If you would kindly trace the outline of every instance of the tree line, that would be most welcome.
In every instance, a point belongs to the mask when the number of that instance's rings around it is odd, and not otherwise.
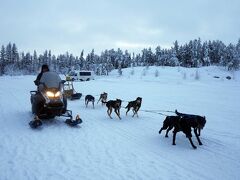
[[[92,70],[98,75],[108,75],[108,73],[114,69],[120,69],[129,67],[142,66],[172,66],[195,67],[214,65],[220,65],[225,67],[229,70],[237,70],[240,66],[240,39],[234,44],[225,45],[222,41],[218,40],[201,42],[200,38],[192,40],[180,46],[177,40],[174,42],[172,47],[167,49],[158,46],[153,50],[150,48],[145,48],[138,54],[128,52],[128,50],[123,51],[119,48],[116,50],[113,49],[102,51],[100,55],[96,54],[93,50],[84,57],[84,49],[80,52],[79,56],[75,56],[67,52],[59,55],[52,55],[51,50],[47,50],[42,54],[38,54],[35,50],[32,55],[30,52],[18,52],[18,49],[15,43],[9,43],[5,46],[2,44],[0,54],[0,75],[36,74],[39,70],[42,64],[48,64],[51,68],[53,70],[59,73],[65,74],[72,70]]]

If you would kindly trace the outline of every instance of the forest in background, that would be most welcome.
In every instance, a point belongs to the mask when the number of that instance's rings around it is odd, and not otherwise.
[[[66,74],[72,70],[90,70],[94,71],[96,75],[108,75],[108,73],[114,69],[119,69],[121,73],[122,68],[141,66],[171,66],[194,67],[198,67],[214,65],[224,66],[228,70],[237,70],[240,66],[240,38],[236,44],[231,44],[225,45],[222,41],[218,40],[201,42],[200,38],[192,40],[185,44],[180,45],[177,40],[174,42],[172,47],[167,49],[160,46],[158,46],[154,49],[150,48],[144,48],[139,54],[131,53],[127,50],[124,51],[119,48],[117,50],[111,49],[102,51],[101,54],[96,54],[93,48],[90,53],[84,55],[84,49],[76,56],[67,52],[63,54],[53,55],[50,50],[45,50],[42,54],[38,54],[35,50],[32,54],[29,52],[19,51],[15,43],[10,43],[1,46],[0,57],[0,76],[5,75],[25,75],[38,73],[42,64],[48,64],[52,70],[62,74]]]

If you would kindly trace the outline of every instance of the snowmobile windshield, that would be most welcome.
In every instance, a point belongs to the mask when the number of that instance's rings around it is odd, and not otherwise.
[[[61,79],[59,75],[55,72],[45,72],[44,74],[43,72],[41,79],[40,78],[40,83],[42,83],[48,88],[57,88],[59,89],[60,87]]]

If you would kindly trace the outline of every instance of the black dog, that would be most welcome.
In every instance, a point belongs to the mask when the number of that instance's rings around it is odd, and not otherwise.
[[[179,113],[176,109],[175,112],[178,116],[185,117],[183,118],[189,120],[189,122],[188,122],[190,125],[194,130],[194,131],[198,131],[198,135],[199,137],[201,133],[201,129],[203,129],[206,123],[206,119],[205,116],[202,116],[189,114]]]
[[[102,92],[104,93],[100,94],[100,97],[97,103],[101,100],[102,104],[102,105],[107,103],[107,98],[108,94],[106,92]]]
[[[175,140],[176,140],[176,136],[177,132],[181,131],[185,134],[188,139],[189,139],[190,143],[194,149],[198,148],[193,144],[191,137],[192,137],[191,130],[191,126],[188,119],[186,119],[183,117],[178,116],[178,121],[174,126],[173,134],[173,138],[172,145],[176,145]],[[200,140],[199,137],[196,132],[195,130],[194,132],[195,134],[199,143],[199,145],[203,145],[202,144]]]
[[[178,116],[167,116],[163,122],[163,126],[162,127],[159,131],[159,134],[161,134],[162,130],[166,130],[167,129],[165,136],[166,137],[168,137],[168,132],[174,127],[179,125],[179,121],[180,117]]]
[[[167,131],[165,137],[168,137],[168,133],[174,126],[173,135],[173,139],[172,144],[175,145],[177,144],[175,142],[176,138],[176,134],[181,131],[184,133],[189,140],[193,148],[195,149],[197,148],[193,143],[191,137],[192,139],[191,128],[196,124],[192,123],[195,121],[188,118],[190,117],[184,116],[167,116],[163,123],[163,127],[159,130],[159,134],[162,132],[160,131],[167,129]],[[202,146],[202,142],[201,142],[198,134],[197,133],[197,128],[194,128],[194,132],[200,146],[201,144]]]
[[[133,118],[136,113],[138,118],[138,114],[137,113],[141,106],[142,100],[142,98],[140,97],[136,97],[138,98],[134,101],[130,101],[126,107],[124,108],[127,108],[126,114],[126,116],[128,112],[132,107],[133,112],[133,116],[132,116]]]
[[[87,108],[89,102],[93,102],[92,103],[94,109],[94,105],[95,99],[92,95],[86,95],[85,98],[85,104]]]
[[[112,119],[111,115],[112,111],[113,108],[114,110],[114,111],[117,115],[119,118],[120,119],[121,119],[120,114],[120,110],[122,101],[119,99],[115,99],[117,100],[111,100],[106,103],[107,108],[108,108],[107,110],[108,116]]]
[[[194,130],[194,133],[198,141],[199,145],[202,145],[202,143],[199,137],[201,129],[205,126],[206,122],[206,120],[205,116],[201,117],[203,116],[189,114],[179,113],[176,109],[175,112],[180,118],[179,119],[179,126],[175,126],[173,133],[173,145],[175,145],[176,133],[180,131],[183,131],[186,135],[190,142],[193,148],[195,149],[197,148],[193,143],[191,139],[192,135],[191,132],[191,128],[195,129]]]

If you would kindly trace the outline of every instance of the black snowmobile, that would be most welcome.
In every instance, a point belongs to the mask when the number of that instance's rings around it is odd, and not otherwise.
[[[64,116],[69,118],[64,122],[71,126],[75,126],[78,124],[82,123],[82,121],[78,115],[75,120],[73,120],[72,115],[72,111],[68,110],[67,109],[67,99],[64,94],[63,87],[65,81],[62,81],[59,75],[55,72],[45,72],[42,76],[38,87],[38,91],[30,91],[31,96],[32,112],[35,115],[34,120],[30,121],[29,125],[33,128],[36,128],[42,125],[42,120],[45,119],[50,119],[55,117],[56,116]]]

